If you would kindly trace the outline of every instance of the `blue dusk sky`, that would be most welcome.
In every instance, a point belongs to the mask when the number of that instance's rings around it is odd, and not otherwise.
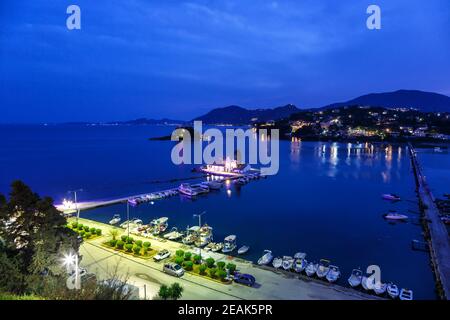
[[[214,108],[234,104],[249,108],[272,107],[293,103],[299,107],[318,107],[335,102],[344,101],[366,93],[411,89],[431,91],[450,95],[450,1],[446,0],[358,0],[346,1],[324,0],[189,0],[185,1],[155,0],[1,0],[0,8],[0,122],[49,122],[126,120],[142,117],[154,118],[191,119]],[[382,12],[382,30],[366,29],[366,9],[371,4],[380,5]],[[81,30],[68,30],[66,26],[66,8],[74,3],[81,8]]]

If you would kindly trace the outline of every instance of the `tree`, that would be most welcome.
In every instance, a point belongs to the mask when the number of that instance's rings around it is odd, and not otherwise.
[[[173,283],[170,288],[170,295],[172,299],[177,300],[181,298],[182,297],[182,293],[184,290],[184,288],[178,283]]]
[[[211,258],[208,258],[205,260],[206,264],[208,267],[208,268],[212,268],[214,265],[215,261],[214,259],[210,257]]]
[[[232,263],[228,263],[226,267],[229,271],[232,275],[234,273],[236,269],[236,265]]]
[[[190,261],[192,256],[192,253],[190,252],[185,252],[184,257],[186,261]]]
[[[199,266],[199,273],[202,275],[204,275],[206,271],[207,267],[205,264],[203,264]]]
[[[223,270],[225,267],[225,262],[221,261],[217,262],[217,265],[218,269]]]
[[[116,228],[114,228],[110,230],[109,233],[112,238],[112,240],[116,240],[117,237],[119,232]]]
[[[199,264],[201,261],[201,256],[199,255],[194,255],[193,258],[194,263]]]
[[[158,295],[161,299],[166,300],[170,298],[171,297],[171,293],[169,288],[168,286],[163,284],[160,288],[158,294]]]
[[[176,256],[181,257],[185,256],[184,255],[184,251],[182,250],[177,250],[176,252]]]

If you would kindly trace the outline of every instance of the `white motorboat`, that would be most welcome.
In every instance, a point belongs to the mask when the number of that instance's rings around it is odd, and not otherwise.
[[[341,273],[338,267],[330,264],[328,273],[326,275],[326,279],[331,283],[332,283],[336,282],[339,278],[341,274]]]
[[[247,253],[250,247],[245,245],[243,246],[242,247],[238,249],[238,254],[242,255],[243,254]]]
[[[273,258],[272,251],[268,250],[266,250],[265,249],[264,254],[258,261],[258,265],[266,265],[272,262]]]
[[[384,200],[395,201],[399,201],[401,200],[400,196],[399,196],[395,194],[389,193],[391,194],[383,194],[382,197]]]
[[[212,232],[213,228],[206,224],[199,229],[199,236],[197,240],[195,241],[195,245],[198,247],[203,247],[205,246],[213,240],[213,234]]]
[[[209,181],[201,183],[204,184],[210,188],[208,189],[215,190],[219,190],[223,187],[223,183],[222,183],[218,181]]]
[[[386,219],[389,220],[401,221],[405,221],[408,220],[408,216],[396,213],[397,212],[390,212],[382,216]]]
[[[283,256],[283,260],[282,265],[283,269],[288,270],[289,270],[293,267],[294,259],[293,257],[289,256]]]
[[[294,265],[293,267],[296,272],[301,273],[307,267],[308,263],[306,259],[304,258],[299,258],[295,259]]]
[[[387,284],[379,282],[376,282],[373,288],[374,292],[378,295],[381,295],[385,293],[387,289]]]
[[[325,259],[321,259],[319,262],[319,264],[316,273],[319,278],[325,278],[328,273],[330,269],[330,261]]]
[[[305,269],[306,274],[310,277],[314,276],[314,274],[316,274],[318,268],[318,264],[313,262],[309,262]]]
[[[176,227],[173,227],[170,232],[166,233],[163,237],[166,239],[174,241],[179,239],[182,238],[183,234],[179,232],[178,231]]]
[[[399,295],[399,290],[397,286],[398,285],[392,284],[394,283],[390,283],[387,285],[387,289],[386,289],[388,294],[392,299],[396,299]]]
[[[399,296],[400,300],[413,300],[413,291],[408,289],[401,289],[400,294]]]
[[[361,284],[363,276],[363,272],[359,269],[353,269],[351,275],[348,279],[348,283],[349,283],[351,287],[357,287]]]
[[[129,225],[130,229],[134,229],[139,227],[143,225],[143,221],[140,219],[136,219],[136,218],[129,221],[128,220],[121,224],[120,227],[123,228],[128,228]]]
[[[182,183],[178,189],[178,191],[182,194],[190,197],[198,195],[198,192],[191,187],[190,184],[186,183]]]
[[[277,257],[273,259],[272,263],[273,267],[278,269],[278,268],[282,267],[283,261],[283,259],[279,257]]]
[[[115,214],[111,220],[109,222],[110,225],[114,225],[118,224],[121,220],[121,218],[119,214]]]
[[[187,245],[193,244],[198,238],[199,231],[200,227],[198,226],[194,226],[187,229],[186,235],[182,240],[183,243]]]
[[[227,253],[231,252],[235,250],[237,245],[236,244],[236,236],[234,235],[228,235],[224,240],[224,246],[222,250],[223,253]]]
[[[155,219],[150,222],[150,224],[153,236],[154,235],[158,235],[166,231],[168,227],[168,218],[166,217],[160,217],[162,218]]]
[[[199,194],[201,194],[210,192],[210,187],[205,184],[199,183],[201,184],[197,184],[191,185],[191,189]]]

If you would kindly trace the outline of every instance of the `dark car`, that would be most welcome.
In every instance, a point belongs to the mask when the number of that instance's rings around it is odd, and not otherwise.
[[[239,273],[236,272],[234,275],[234,281],[237,283],[243,284],[248,286],[251,287],[255,284],[256,280],[255,279],[252,275]]]

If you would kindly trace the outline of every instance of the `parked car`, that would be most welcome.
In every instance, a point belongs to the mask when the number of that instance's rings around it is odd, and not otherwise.
[[[158,254],[153,257],[154,261],[161,261],[169,257],[170,257],[171,253],[168,250],[164,249],[165,250],[161,250]]]
[[[184,275],[184,270],[180,265],[173,263],[166,263],[165,265],[164,263],[163,272],[164,272],[173,276],[180,277]]]
[[[236,272],[235,271],[234,277],[234,281],[237,283],[243,284],[248,286],[251,287],[255,284],[256,280],[255,280],[254,276],[253,276],[249,274],[244,274]]]

